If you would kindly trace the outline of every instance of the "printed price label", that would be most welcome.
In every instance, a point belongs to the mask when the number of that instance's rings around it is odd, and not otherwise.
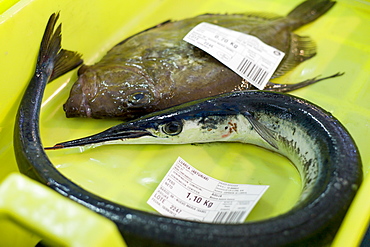
[[[257,88],[262,90],[266,85],[272,76],[285,54],[275,48],[264,43],[256,37],[208,23],[202,22],[195,27],[182,39],[185,41],[203,50],[213,56],[240,76],[245,79]]]
[[[262,185],[233,184],[220,181],[209,176],[199,171],[179,157],[153,193],[147,202],[153,208],[163,215],[178,218],[197,221],[219,223],[242,223],[248,215],[269,186]]]

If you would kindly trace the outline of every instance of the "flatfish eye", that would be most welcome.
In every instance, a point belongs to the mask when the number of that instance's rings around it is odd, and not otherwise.
[[[182,122],[176,121],[172,122],[170,122],[165,124],[162,128],[163,132],[166,134],[173,136],[178,134],[182,132],[183,126]]]
[[[128,96],[128,103],[129,103],[131,107],[139,107],[149,103],[151,99],[149,92],[145,91],[138,91],[133,93]]]

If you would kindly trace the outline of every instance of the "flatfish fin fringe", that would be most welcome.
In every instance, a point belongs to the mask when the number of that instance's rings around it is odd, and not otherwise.
[[[292,33],[292,37],[289,52],[290,53],[286,54],[281,64],[274,73],[273,78],[279,77],[283,75],[304,61],[311,58],[316,55],[316,45],[314,41],[310,37],[306,36],[300,36]]]

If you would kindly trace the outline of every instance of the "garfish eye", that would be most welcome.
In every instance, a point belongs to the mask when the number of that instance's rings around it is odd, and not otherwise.
[[[163,132],[166,134],[173,136],[178,134],[182,132],[183,126],[182,122],[176,121],[172,122],[170,122],[165,124],[162,128]]]
[[[128,96],[128,102],[131,106],[135,107],[139,107],[150,102],[150,96],[149,92],[145,91],[138,91],[133,93]]]

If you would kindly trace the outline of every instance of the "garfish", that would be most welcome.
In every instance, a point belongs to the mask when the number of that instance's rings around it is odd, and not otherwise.
[[[212,57],[196,47],[182,40],[185,35],[194,27],[201,22],[207,22],[258,37],[261,41],[282,51],[286,54],[283,60],[271,78],[278,77],[316,54],[316,46],[309,36],[298,36],[293,31],[317,19],[333,7],[336,1],[328,0],[307,0],[300,4],[284,17],[274,14],[259,14],[253,13],[224,15],[220,14],[207,14],[178,21],[168,21],[126,39],[115,46],[97,63],[93,65],[83,65],[78,72],[79,77],[72,87],[69,97],[63,107],[67,117],[115,118],[125,120],[133,119],[152,112],[190,101],[233,91],[248,90],[254,87],[246,81]],[[306,86],[321,80],[342,75],[338,73],[321,79],[314,78],[295,84],[275,84],[270,82],[265,89],[275,91],[286,92]]]
[[[284,155],[291,161],[300,173],[302,182],[302,191],[299,201],[289,212],[267,220],[233,225],[222,225],[202,223],[156,216],[138,211],[132,211],[119,214],[121,218],[111,215],[111,210],[107,215],[122,225],[122,229],[133,224],[132,231],[123,237],[135,246],[163,246],[167,245],[172,246],[298,246],[323,246],[332,240],[362,180],[362,168],[361,159],[354,141],[341,123],[326,111],[303,99],[280,93],[263,91],[245,91],[229,93],[186,103],[144,116],[140,118],[119,124],[97,134],[74,140],[59,143],[46,150],[79,147],[97,147],[101,145],[126,144],[171,144],[225,142],[239,142],[256,145]]]

